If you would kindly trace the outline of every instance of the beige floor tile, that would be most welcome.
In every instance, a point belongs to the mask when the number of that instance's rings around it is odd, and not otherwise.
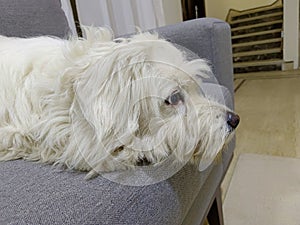
[[[300,77],[298,78],[274,79],[252,80],[246,80],[235,94],[235,104],[236,112],[241,116],[241,121],[236,133],[237,141],[234,158],[232,163],[222,185],[223,193],[223,199],[226,194],[235,166],[237,158],[241,153],[252,153],[291,157],[296,157],[300,158]]]
[[[300,192],[299,188],[300,176],[300,160],[293,158],[271,156],[252,154],[242,154],[239,158],[235,172],[228,193],[224,202],[224,216],[225,224],[234,225],[264,225],[268,224],[277,225],[299,225],[300,217],[299,211],[300,203]]]

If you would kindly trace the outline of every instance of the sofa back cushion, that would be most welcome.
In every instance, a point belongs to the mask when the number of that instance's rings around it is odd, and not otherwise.
[[[60,0],[0,0],[0,35],[23,37],[28,37],[44,35],[48,35],[60,37],[67,37],[70,31],[67,20],[63,11],[61,8],[61,4]]]

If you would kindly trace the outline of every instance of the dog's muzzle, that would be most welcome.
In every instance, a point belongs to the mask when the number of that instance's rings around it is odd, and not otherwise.
[[[236,114],[232,112],[227,112],[227,123],[232,130],[234,130],[238,125],[240,121],[240,117]]]

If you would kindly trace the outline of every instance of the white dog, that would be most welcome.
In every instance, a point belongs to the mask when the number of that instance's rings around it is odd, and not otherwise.
[[[127,169],[135,165],[154,164],[162,161],[171,154],[175,154],[176,158],[179,162],[191,160],[200,164],[200,168],[204,169],[211,163],[233,132],[239,121],[239,117],[224,106],[206,99],[199,90],[199,80],[196,75],[204,76],[211,70],[204,60],[187,61],[184,54],[167,41],[159,39],[157,35],[146,33],[138,34],[130,38],[113,40],[111,32],[101,28],[86,28],[86,39],[63,40],[49,37],[26,38],[11,38],[0,36],[0,161],[23,158],[48,163],[58,163],[77,170],[90,171],[90,174]]]

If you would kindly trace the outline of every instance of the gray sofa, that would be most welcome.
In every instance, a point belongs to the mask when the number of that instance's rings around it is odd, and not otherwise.
[[[143,225],[150,224],[165,225],[188,224],[202,224],[207,216],[211,224],[223,224],[220,191],[220,185],[233,155],[234,145],[234,139],[222,154],[222,158],[216,162],[203,172],[199,172],[195,167],[187,165],[171,178],[153,185],[143,186],[127,186],[112,182],[100,176],[87,182],[84,178],[85,173],[64,171],[48,165],[19,160],[6,162],[0,162],[0,224],[65,224],[76,225],[89,224],[128,225],[139,224]],[[229,107],[233,108],[233,80],[231,43],[229,26],[225,22],[215,19],[206,18],[186,22],[157,29],[160,35],[191,50],[200,56],[210,61],[214,72],[220,84],[224,86],[222,90]],[[66,38],[69,33],[69,28],[59,0],[0,0],[0,34],[11,36],[23,36],[52,35]],[[208,85],[209,91],[213,92],[213,85]]]

